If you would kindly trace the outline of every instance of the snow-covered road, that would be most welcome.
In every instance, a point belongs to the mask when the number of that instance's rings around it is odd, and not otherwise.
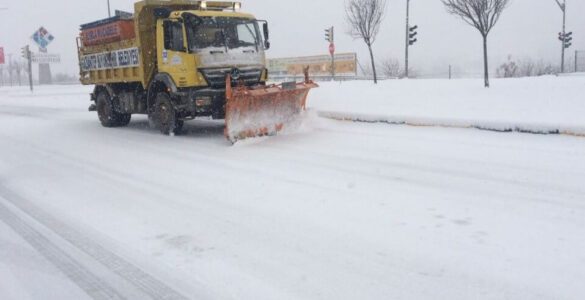
[[[164,298],[234,299],[583,299],[585,288],[585,138],[489,132],[463,129],[427,128],[341,122],[309,117],[300,133],[229,146],[222,136],[222,123],[207,121],[187,122],[185,135],[167,138],[148,128],[146,118],[136,118],[128,128],[102,129],[94,113],[86,112],[88,87],[45,87],[33,96],[24,90],[0,90],[0,299]]]

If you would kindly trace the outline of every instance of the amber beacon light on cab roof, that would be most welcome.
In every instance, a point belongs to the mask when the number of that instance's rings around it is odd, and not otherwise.
[[[115,16],[82,25],[77,39],[81,83],[95,86],[91,99],[90,111],[97,111],[101,124],[106,127],[127,126],[133,114],[147,114],[153,125],[166,135],[180,132],[185,121],[201,117],[224,119],[226,124],[225,135],[232,143],[245,138],[276,134],[304,111],[309,90],[318,86],[306,77],[302,83],[290,82],[279,84],[268,84],[265,53],[270,47],[268,23],[241,11],[241,2],[171,0],[146,0],[135,3],[134,13],[116,11]]]

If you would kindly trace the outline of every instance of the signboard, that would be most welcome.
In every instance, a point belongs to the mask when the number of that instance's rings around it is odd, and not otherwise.
[[[43,64],[60,63],[61,59],[59,54],[39,53],[32,53],[32,55],[31,59],[33,63]]]
[[[334,55],[335,51],[335,44],[333,43],[332,42],[329,46],[329,51],[331,55]]]
[[[267,63],[270,75],[279,76],[302,76],[304,68],[308,66],[310,75],[323,75],[327,76],[331,75],[331,56],[327,55],[322,55],[320,56],[298,57],[285,58],[269,59],[268,58]],[[335,54],[335,71],[336,75],[348,75],[346,76],[356,75],[357,71],[357,55],[354,53],[342,53],[338,54]]]
[[[31,38],[40,48],[45,49],[46,49],[49,44],[54,40],[54,36],[47,31],[44,27],[40,27],[31,37]]]
[[[2,47],[0,47],[0,64],[5,64],[5,59],[4,48]]]
[[[92,46],[125,40],[135,38],[134,20],[117,20],[106,23],[100,23],[96,25],[85,25],[81,32],[82,42],[84,46]]]
[[[110,52],[105,52],[83,56],[81,56],[81,71],[88,71],[110,69],[133,67],[136,67],[140,65],[139,56],[139,48],[128,48],[126,49],[122,49]]]

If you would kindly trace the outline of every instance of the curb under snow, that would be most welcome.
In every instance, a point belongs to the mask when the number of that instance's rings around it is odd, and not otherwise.
[[[468,128],[499,132],[521,132],[519,133],[566,135],[585,137],[585,126],[568,126],[560,124],[533,123],[523,122],[513,123],[515,122],[473,120],[440,118],[401,116],[396,116],[350,113],[326,111],[318,111],[319,117],[336,120],[369,123],[382,123],[394,125],[403,125],[433,127]]]

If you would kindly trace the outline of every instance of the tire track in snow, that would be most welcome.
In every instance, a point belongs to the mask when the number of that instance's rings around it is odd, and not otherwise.
[[[88,295],[94,299],[100,300],[103,299],[123,299],[125,298],[109,285],[76,261],[69,255],[11,211],[4,204],[0,203],[0,219],[11,228],[38,252],[62,272]]]
[[[447,176],[461,180],[488,181],[494,184],[502,184],[510,186],[521,186],[526,189],[546,187],[547,182],[534,183],[511,180],[469,170],[456,170],[402,162],[394,160],[378,161],[367,158],[351,156],[342,156],[329,154],[321,159],[307,162],[306,159],[285,157],[289,161],[293,161],[305,166],[319,169],[323,168],[353,174],[360,174],[366,176],[378,178],[382,177],[393,181],[395,176],[382,176],[359,169],[351,168],[331,162],[326,158],[345,159],[350,158],[364,165],[370,165],[385,166],[389,169],[399,169],[420,174]],[[274,176],[274,173],[268,173],[262,169],[239,163],[226,161],[198,153],[193,153],[189,156],[175,150],[142,145],[144,147],[164,153],[168,153],[178,158],[187,159],[197,159],[222,168],[237,171],[241,166],[250,172],[263,176]],[[5,138],[24,144],[37,151],[67,160],[81,168],[79,159],[53,150],[41,148],[37,145],[6,136]],[[133,176],[119,170],[112,169],[91,161],[87,161],[82,163],[86,171],[88,166],[100,171],[100,174],[116,175],[118,180],[126,181]],[[492,189],[485,190],[494,196],[522,198],[531,202],[536,200],[552,204],[565,204],[542,197],[527,197],[515,194],[513,195]],[[402,177],[401,182],[408,182],[417,186],[423,186],[434,189],[440,189],[444,188],[444,183],[433,183],[427,180],[422,180],[416,176],[410,176],[407,180]],[[285,173],[279,175],[280,180],[287,182],[300,183],[321,189],[337,190],[333,187],[326,187],[312,184],[308,182],[298,181]],[[576,196],[581,195],[582,191],[573,187],[564,188],[550,185],[548,188]],[[178,189],[174,186],[161,185],[161,183],[141,178],[140,181],[146,186],[158,185],[162,188]],[[294,148],[298,152],[308,153],[312,156],[324,154],[309,150]],[[271,144],[271,148],[282,150],[288,149]],[[272,156],[283,160],[282,154],[276,153]],[[130,143],[141,145],[135,141],[126,141]],[[156,193],[156,190],[151,190],[150,193]]]
[[[0,185],[0,196],[7,201],[24,212],[74,246],[91,257],[111,271],[126,280],[153,299],[189,299],[178,292],[124,259],[96,243],[76,230],[36,207],[32,203]],[[86,270],[61,250],[51,243],[43,236],[10,212],[0,202],[0,216],[6,223],[12,227],[37,249],[47,246],[47,250],[42,250],[43,255],[49,255],[51,262],[57,262],[59,269],[63,268],[71,279],[82,278],[78,281],[73,281],[81,286],[88,294],[96,299],[124,299],[104,284],[98,285],[90,272]],[[106,294],[102,296],[102,288]]]

